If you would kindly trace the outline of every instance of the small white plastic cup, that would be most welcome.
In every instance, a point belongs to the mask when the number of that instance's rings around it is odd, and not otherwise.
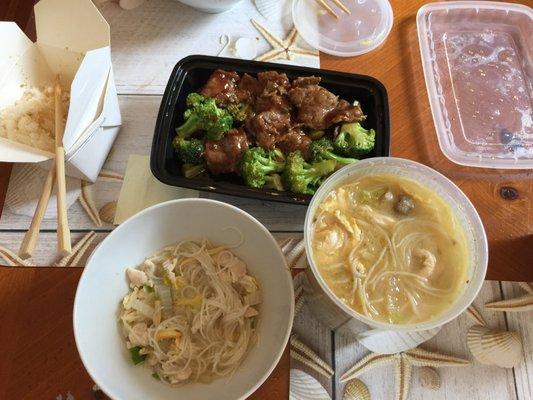
[[[450,180],[438,172],[422,164],[404,159],[389,157],[381,157],[362,160],[344,167],[332,175],[320,186],[309,205],[305,220],[304,231],[305,248],[309,265],[307,276],[310,284],[306,288],[306,301],[319,319],[333,329],[343,333],[355,335],[358,340],[370,350],[381,353],[394,353],[412,348],[432,337],[443,325],[457,317],[473,302],[480,290],[486,275],[488,260],[488,248],[486,236],[480,217],[472,204],[464,193]],[[331,190],[364,176],[379,174],[393,175],[411,179],[431,189],[450,205],[465,234],[468,253],[467,282],[452,306],[431,320],[421,323],[396,325],[373,320],[357,312],[341,301],[331,290],[322,277],[314,261],[312,245],[313,230],[312,228],[315,211]]]

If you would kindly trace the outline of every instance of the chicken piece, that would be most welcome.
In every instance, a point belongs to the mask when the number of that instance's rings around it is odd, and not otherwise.
[[[306,159],[309,157],[309,148],[312,141],[303,131],[300,127],[293,127],[286,133],[280,137],[276,143],[276,147],[280,149],[286,154],[299,150]]]
[[[413,252],[413,254],[417,259],[421,267],[418,273],[425,278],[429,278],[435,271],[436,263],[436,259],[435,255],[426,249],[420,248],[416,248]]]
[[[238,170],[239,163],[243,153],[248,149],[248,142],[247,137],[244,131],[235,129],[231,129],[221,140],[215,141],[206,141],[205,146],[204,155],[208,169],[215,175],[233,172],[237,172]]]
[[[254,278],[249,275],[245,275],[245,276],[241,278],[238,282],[238,285],[247,293],[252,293],[258,290],[258,286],[257,283]]]
[[[218,105],[224,106],[231,103],[235,103],[240,102],[237,93],[237,84],[239,81],[239,75],[233,71],[226,71],[219,69],[213,72],[206,83],[200,90],[200,94],[208,97],[215,98]]]
[[[131,329],[128,335],[128,339],[130,342],[132,347],[139,346],[143,347],[149,345],[149,339],[148,328],[146,323],[136,323]]]
[[[241,277],[245,276],[247,272],[247,268],[245,263],[242,260],[238,259],[236,261],[231,264],[228,268],[231,278],[232,282],[237,282]]]
[[[244,297],[244,302],[246,305],[253,306],[261,303],[262,302],[261,295],[260,291],[256,290],[256,291],[249,294]]]
[[[366,216],[369,220],[383,227],[389,227],[397,222],[395,219],[379,212],[375,210],[369,205],[362,205],[358,207],[360,207],[362,214]]]
[[[265,111],[251,117],[246,123],[246,128],[255,138],[258,145],[266,149],[273,149],[280,136],[286,132],[290,126],[290,114],[276,111]]]
[[[135,288],[133,287],[138,287],[144,285],[148,280],[147,275],[142,271],[137,269],[131,268],[127,268],[126,272],[129,280],[130,282],[130,287]]]
[[[245,312],[244,315],[245,318],[248,318],[253,317],[258,315],[258,311],[252,307],[248,307]]]

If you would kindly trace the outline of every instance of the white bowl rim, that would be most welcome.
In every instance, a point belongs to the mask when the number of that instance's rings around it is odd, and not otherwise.
[[[230,208],[250,220],[261,230],[267,235],[279,253],[284,263],[281,267],[289,270],[285,257],[278,243],[268,229],[253,216],[237,207],[227,203],[211,199],[197,198],[187,198],[183,199],[176,199],[156,204],[137,213],[132,216],[118,226],[106,236],[102,242],[115,235],[122,230],[127,229],[128,224],[133,220],[156,209],[169,206],[178,203],[209,203],[224,207]],[[95,379],[95,375],[87,363],[80,349],[77,326],[76,322],[78,318],[78,303],[81,301],[78,295],[78,288],[82,283],[87,272],[91,261],[100,246],[101,242],[93,251],[86,261],[86,265],[78,282],[73,307],[73,317],[72,317],[74,337],[77,350],[83,365],[88,374],[106,395],[115,400],[120,398],[111,388],[105,385],[101,386],[99,382]],[[283,338],[282,345],[275,356],[272,365],[268,368],[257,382],[240,399],[245,399],[255,392],[268,378],[279,363],[289,340],[294,319],[294,290],[292,277],[288,273],[288,280],[290,291],[289,316],[289,323]]]
[[[488,264],[488,243],[485,230],[481,219],[471,201],[457,185],[443,174],[428,166],[412,160],[396,157],[375,157],[361,160],[355,163],[346,166],[342,168],[346,173],[346,168],[352,169],[356,169],[372,163],[404,162],[414,167],[421,169],[451,185],[458,193],[471,213],[471,220],[480,230],[483,234],[479,239],[483,253],[480,257],[480,273],[484,276],[476,282],[471,281],[469,284],[475,285],[471,295],[471,301],[467,302],[454,313],[447,318],[441,319],[437,316],[427,321],[421,323],[398,325],[376,321],[365,316],[355,311],[339,299],[333,292],[322,277],[311,256],[310,232],[313,214],[312,210],[319,197],[317,194],[327,186],[326,183],[337,180],[339,176],[339,170],[327,178],[321,185],[313,197],[307,209],[304,225],[304,241],[306,254],[310,270],[323,291],[328,297],[332,301],[346,313],[353,318],[363,322],[372,327],[384,330],[403,332],[412,332],[428,330],[442,326],[454,319],[466,310],[475,299],[479,293],[485,280]]]

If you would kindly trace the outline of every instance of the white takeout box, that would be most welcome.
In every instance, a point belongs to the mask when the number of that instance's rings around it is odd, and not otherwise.
[[[110,27],[90,0],[42,0],[34,6],[37,40],[33,44],[14,22],[0,22],[0,109],[12,104],[22,96],[25,85],[37,86],[54,85],[56,74],[60,75],[62,85],[65,90],[70,88],[70,103],[63,140],[66,156],[67,175],[95,181],[120,128],[121,118],[111,64],[110,45]],[[42,162],[52,158],[53,154],[0,137],[0,162]]]

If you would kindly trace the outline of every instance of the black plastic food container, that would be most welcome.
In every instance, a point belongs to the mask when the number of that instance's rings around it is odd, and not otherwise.
[[[341,98],[351,102],[358,100],[367,118],[364,124],[365,128],[374,128],[376,132],[376,142],[375,149],[365,157],[388,156],[390,140],[389,114],[386,89],[380,82],[373,77],[310,68],[244,60],[205,56],[189,56],[178,62],[169,79],[158,114],[152,146],[150,164],[153,175],[162,182],[169,185],[244,197],[298,204],[308,204],[312,196],[285,192],[280,192],[273,189],[255,189],[245,186],[240,177],[234,174],[215,176],[205,173],[192,178],[185,178],[181,173],[181,164],[171,143],[175,135],[175,128],[181,124],[186,106],[186,98],[189,93],[196,91],[206,82],[212,72],[217,69],[231,70],[240,73],[248,73],[254,75],[262,71],[273,70],[285,73],[291,79],[302,76],[318,76],[322,78],[321,85]]]

